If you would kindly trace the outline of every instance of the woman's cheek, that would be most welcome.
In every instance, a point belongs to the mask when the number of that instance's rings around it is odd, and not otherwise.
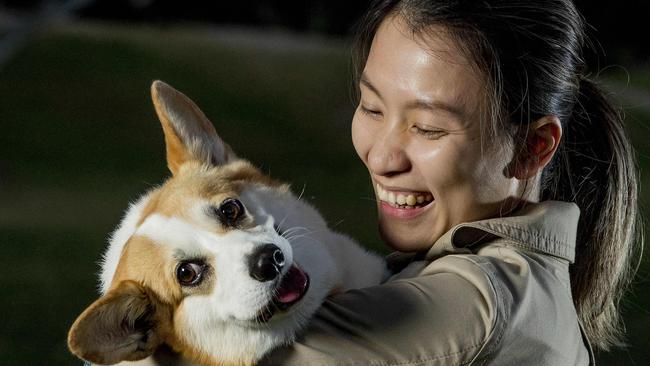
[[[425,180],[432,190],[439,190],[447,191],[454,188],[463,183],[464,178],[466,175],[467,168],[464,164],[463,154],[455,145],[441,140],[438,142],[416,150],[412,156],[417,157],[418,163],[416,164],[420,169]]]

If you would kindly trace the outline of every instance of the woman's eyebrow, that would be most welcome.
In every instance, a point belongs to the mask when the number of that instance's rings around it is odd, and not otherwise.
[[[370,82],[365,74],[362,74],[362,75],[359,81],[360,85],[363,85],[376,94],[380,99],[382,98],[380,93],[378,89]]]
[[[416,109],[434,112],[445,111],[461,119],[465,116],[465,112],[463,108],[456,105],[437,100],[421,99],[417,99],[407,103],[406,108],[409,109]],[[381,95],[378,89],[373,85],[365,74],[362,74],[359,83],[367,88],[374,93],[381,99]]]
[[[407,109],[416,109],[428,111],[432,112],[445,111],[457,117],[462,119],[465,114],[463,108],[456,105],[447,103],[437,100],[418,99],[409,102],[405,105]]]

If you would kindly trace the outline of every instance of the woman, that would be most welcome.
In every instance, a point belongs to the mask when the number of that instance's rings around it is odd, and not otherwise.
[[[634,156],[620,117],[599,88],[586,77],[581,51],[584,41],[582,19],[570,0],[435,1],[383,0],[375,3],[364,19],[357,44],[359,103],[351,125],[355,150],[368,169],[377,196],[380,234],[399,253],[388,257],[396,273],[383,285],[337,295],[325,303],[303,338],[289,348],[279,350],[266,359],[269,364],[463,365],[468,364],[520,365],[584,365],[593,363],[592,347],[603,350],[620,343],[622,334],[618,303],[633,274],[633,262],[638,261],[637,188]]]

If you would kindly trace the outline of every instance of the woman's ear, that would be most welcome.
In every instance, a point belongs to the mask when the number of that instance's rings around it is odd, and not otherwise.
[[[557,116],[551,115],[540,118],[529,125],[528,129],[524,131],[524,147],[516,158],[516,163],[513,167],[512,176],[518,179],[523,180],[531,178],[543,170],[543,169],[552,159],[560,143],[562,135],[562,126]]]

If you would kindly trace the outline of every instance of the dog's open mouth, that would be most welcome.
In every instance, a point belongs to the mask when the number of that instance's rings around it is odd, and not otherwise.
[[[257,317],[257,321],[263,323],[268,321],[279,311],[286,311],[292,306],[300,301],[307,291],[309,287],[309,276],[301,269],[297,265],[293,265],[283,277],[275,291],[275,295],[268,305],[263,308]]]

